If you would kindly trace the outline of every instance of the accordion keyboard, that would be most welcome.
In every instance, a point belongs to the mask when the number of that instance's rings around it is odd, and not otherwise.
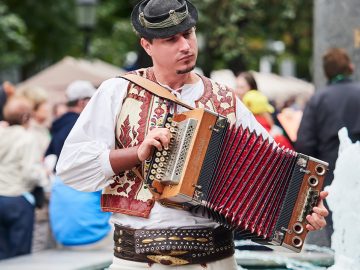
[[[172,121],[172,117],[168,116],[164,126],[170,130],[172,138],[170,139],[169,149],[160,151],[156,150],[150,163],[148,177],[150,181],[156,180],[166,185],[174,185],[179,183],[186,159],[197,123],[197,120],[190,118],[184,121],[177,123],[179,122]]]

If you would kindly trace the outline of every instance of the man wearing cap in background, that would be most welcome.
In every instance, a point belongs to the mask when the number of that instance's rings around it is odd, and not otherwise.
[[[170,102],[166,101],[122,78],[114,78],[104,82],[92,98],[78,120],[64,145],[56,170],[65,183],[77,189],[89,191],[103,189],[102,202],[102,210],[113,212],[112,220],[115,224],[114,242],[115,241],[113,264],[108,269],[163,269],[171,265],[177,265],[176,269],[203,269],[205,264],[206,269],[237,269],[234,257],[233,234],[207,218],[187,211],[163,206],[157,201],[141,179],[132,169],[137,168],[142,171],[145,160],[149,158],[154,147],[158,149],[167,148],[170,140],[170,133],[168,129],[159,127],[164,119],[166,112],[181,112],[187,109]],[[140,38],[140,44],[152,59],[154,67],[134,71],[138,75],[158,83],[187,103],[194,107],[210,109],[226,116],[231,124],[241,124],[268,137],[267,133],[256,121],[253,116],[226,86],[220,85],[194,72],[198,52],[195,27],[198,18],[197,9],[187,0],[147,0],[139,2],[134,8],[131,17],[133,26]],[[324,217],[328,212],[321,204],[309,218],[308,229],[313,230],[325,226]],[[140,247],[137,235],[144,233],[149,236],[150,241],[156,238],[157,247]],[[203,251],[199,250],[197,240],[201,234],[215,249]],[[185,235],[189,237],[186,239],[175,240]]]
[[[54,237],[58,244],[63,246],[72,248],[79,247],[90,249],[99,247],[103,244],[111,244],[107,242],[111,227],[109,222],[110,214],[102,212],[100,208],[100,200],[101,192],[80,192],[64,184],[59,176],[55,178],[52,184],[49,208],[49,213],[51,229]],[[77,80],[70,84],[66,90],[67,104],[68,109],[66,113],[53,122],[50,132],[52,137],[50,144],[46,152],[47,157],[52,155],[58,158],[65,141],[72,128],[91,97],[96,92],[94,86],[88,81]]]
[[[71,83],[66,90],[67,106],[67,112],[53,122],[50,131],[52,139],[48,148],[45,155],[49,155],[54,154],[58,158],[66,138],[70,132],[76,121],[88,102],[91,97],[95,92],[94,86],[88,81],[83,81],[79,80]]]

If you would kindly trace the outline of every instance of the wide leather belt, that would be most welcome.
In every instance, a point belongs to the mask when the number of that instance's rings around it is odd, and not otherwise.
[[[210,228],[198,229],[181,229],[137,230],[117,225],[115,225],[114,238],[114,255],[119,258],[139,262],[150,263],[148,264],[157,263],[169,265],[204,264],[228,257],[234,254],[233,232],[221,227],[214,229]]]

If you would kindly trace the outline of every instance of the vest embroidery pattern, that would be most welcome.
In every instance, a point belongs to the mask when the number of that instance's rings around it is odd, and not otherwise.
[[[116,130],[116,149],[136,146],[142,142],[148,132],[155,127],[162,125],[165,115],[169,112],[171,103],[163,99],[153,95],[139,86],[130,83],[127,90],[127,95],[123,101],[122,107],[117,119]],[[114,182],[103,190],[101,201],[101,206],[104,211],[113,212],[142,217],[148,217],[154,204],[154,199],[151,193],[138,176],[132,171],[126,171],[118,175],[113,176]],[[196,107],[206,108],[210,110],[216,111],[228,117],[229,121],[233,124],[236,122],[234,100],[231,91],[216,84],[205,77],[201,77],[204,84],[204,94],[199,100],[195,102]],[[136,70],[135,73],[148,79],[156,81],[152,68]],[[148,164],[145,164],[142,169],[144,175],[146,174]]]

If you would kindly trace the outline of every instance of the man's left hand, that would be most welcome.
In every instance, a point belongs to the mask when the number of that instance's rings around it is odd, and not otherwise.
[[[320,230],[326,226],[326,222],[325,217],[327,217],[329,213],[327,209],[325,207],[323,201],[328,195],[328,191],[324,191],[320,192],[320,198],[319,202],[317,206],[313,208],[313,212],[312,214],[307,216],[306,219],[310,223],[306,225],[306,228],[310,231]]]

